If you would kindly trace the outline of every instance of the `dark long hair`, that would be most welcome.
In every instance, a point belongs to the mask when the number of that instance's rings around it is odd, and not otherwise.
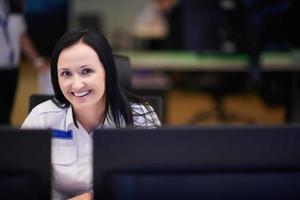
[[[111,117],[115,123],[117,127],[121,127],[121,122],[120,115],[125,120],[126,126],[133,126],[133,120],[132,111],[130,107],[127,99],[119,85],[112,49],[107,41],[104,36],[89,29],[78,28],[68,31],[61,37],[54,48],[51,61],[51,78],[52,84],[54,91],[56,100],[60,103],[60,107],[66,107],[70,106],[70,102],[66,99],[61,90],[59,84],[58,79],[57,64],[59,56],[62,50],[71,46],[81,41],[89,46],[94,49],[104,67],[105,73],[105,93],[106,97],[105,108],[105,117]]]

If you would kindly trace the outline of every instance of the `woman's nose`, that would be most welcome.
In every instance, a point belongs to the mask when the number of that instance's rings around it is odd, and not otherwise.
[[[77,91],[83,88],[85,84],[84,85],[84,81],[83,78],[82,78],[78,76],[74,75],[72,85],[72,89],[73,91]]]

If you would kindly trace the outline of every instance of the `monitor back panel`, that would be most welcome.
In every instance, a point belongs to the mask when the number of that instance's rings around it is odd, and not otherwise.
[[[50,154],[51,148],[51,130],[21,130],[2,128],[0,130],[0,187],[1,199],[12,199],[16,200],[21,199],[50,199],[51,195],[51,158]]]
[[[148,130],[98,130],[94,135],[94,189],[96,198],[117,199],[217,199],[285,199],[300,199],[300,193],[300,137],[300,127],[294,126],[290,127],[279,126],[275,127],[229,127],[187,128],[171,128]]]

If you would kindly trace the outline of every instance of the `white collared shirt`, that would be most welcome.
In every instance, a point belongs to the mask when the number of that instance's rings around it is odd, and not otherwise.
[[[72,132],[72,137],[63,138],[55,137],[52,138],[52,154],[53,176],[52,185],[54,192],[52,195],[54,199],[66,199],[83,193],[92,191],[92,133],[88,134],[81,124],[77,120],[78,128],[74,125],[72,107],[64,108],[59,108],[50,100],[47,101],[36,106],[30,113],[24,122],[21,128],[24,129],[53,129],[62,132],[62,133],[70,131]],[[154,127],[153,121],[149,120],[154,117],[155,123],[160,125],[157,115],[147,116],[146,117],[138,116],[134,117],[134,125],[150,128]],[[141,114],[146,112],[146,108],[142,105],[136,104],[132,104],[133,112],[139,113]],[[116,125],[107,117],[102,127],[103,128],[116,128]]]

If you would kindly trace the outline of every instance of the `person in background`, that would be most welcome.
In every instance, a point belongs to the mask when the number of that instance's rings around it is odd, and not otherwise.
[[[58,42],[54,49],[51,62],[51,77],[53,88],[55,95],[55,99],[44,102],[36,106],[30,113],[22,125],[23,129],[53,129],[52,152],[53,176],[53,199],[65,199],[69,198],[78,199],[92,199],[92,140],[93,130],[104,128],[155,128],[161,125],[159,120],[153,109],[148,103],[143,101],[138,97],[126,91],[119,85],[114,58],[111,47],[104,36],[88,29],[83,29],[79,28],[66,32]]]
[[[39,55],[34,46],[30,38],[26,32],[26,26],[22,11],[22,5],[20,1],[12,0],[0,0],[0,69],[0,88],[1,92],[0,99],[0,125],[10,125],[10,116],[11,114],[17,87],[18,79],[18,66],[20,63],[21,49],[27,57],[31,60],[34,66],[38,69],[42,71],[48,68],[49,64]]]
[[[162,45],[162,41],[168,37],[170,31],[169,22],[167,16],[170,12],[177,2],[176,0],[151,0],[141,11],[136,17],[135,22],[134,20],[132,35],[136,38],[140,39],[144,41],[148,41],[149,45],[145,48],[154,49],[160,49]]]

